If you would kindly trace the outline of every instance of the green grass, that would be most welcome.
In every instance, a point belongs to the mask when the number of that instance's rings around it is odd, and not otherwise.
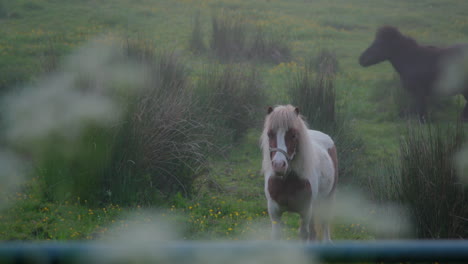
[[[468,19],[465,14],[468,2],[453,0],[389,1],[381,0],[316,0],[312,1],[294,0],[247,1],[243,0],[190,0],[170,1],[158,0],[70,1],[48,0],[0,1],[0,94],[17,89],[40,78],[45,69],[53,70],[55,58],[59,60],[90,39],[104,35],[111,39],[122,37],[146,39],[160,50],[173,50],[183,58],[190,69],[190,80],[199,79],[206,65],[214,63],[209,56],[192,54],[189,49],[192,28],[191,23],[196,12],[200,12],[200,26],[208,43],[212,15],[224,11],[238,11],[251,23],[283,37],[291,44],[292,62],[269,65],[257,63],[256,67],[264,80],[268,105],[290,103],[290,98],[286,90],[288,78],[304,65],[304,58],[312,57],[325,48],[336,54],[340,67],[335,84],[338,110],[344,112],[354,132],[363,139],[364,152],[358,160],[363,175],[370,175],[377,163],[397,154],[400,131],[406,122],[396,116],[390,100],[384,100],[387,105],[383,108],[375,98],[379,84],[393,81],[394,71],[388,63],[366,68],[359,67],[357,57],[372,41],[377,27],[384,24],[393,24],[422,43],[439,44],[461,43],[468,38]],[[242,239],[248,237],[268,238],[269,226],[263,190],[263,177],[260,172],[261,162],[258,140],[261,124],[257,124],[245,137],[222,153],[222,157],[211,157],[211,169],[197,179],[199,191],[189,200],[177,197],[162,204],[162,211],[170,219],[175,219],[187,225],[184,237],[188,239]],[[0,213],[0,240],[58,239],[92,239],[99,236],[114,222],[119,220],[122,213],[143,210],[137,207],[123,208],[117,205],[105,205],[99,208],[72,196],[61,203],[47,202],[36,189],[44,187],[37,175],[29,184],[37,187],[28,187],[11,197],[13,205]],[[374,238],[364,223],[342,224],[337,220],[333,228],[336,238],[355,239]],[[443,103],[443,109],[435,109],[437,120],[455,118],[457,102]],[[286,215],[288,238],[295,238],[298,218],[293,215]]]

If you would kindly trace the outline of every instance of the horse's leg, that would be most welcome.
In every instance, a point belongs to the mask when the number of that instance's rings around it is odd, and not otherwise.
[[[319,217],[320,226],[322,233],[322,242],[327,243],[331,243],[331,239],[329,223],[331,221],[332,215],[332,204],[334,203],[335,197],[334,191],[331,192],[333,193],[330,193],[328,198],[324,198],[323,200],[320,200],[320,219]]]
[[[326,243],[331,243],[331,241],[330,230],[328,221],[324,221],[326,220],[322,221],[321,220],[322,236],[322,241]]]
[[[418,87],[412,87],[408,85],[402,84],[409,93],[410,99],[410,114],[413,115],[417,115],[420,121],[424,123],[426,121],[427,115],[427,111],[426,107],[427,107],[426,99],[427,99],[425,94],[418,89]]]
[[[413,99],[416,115],[417,113],[420,122],[425,123],[427,120],[427,98],[424,94],[418,93],[414,93],[413,95]]]
[[[269,200],[268,203],[268,211],[272,225],[272,232],[271,236],[273,240],[277,240],[281,239],[282,235],[282,227],[281,218],[282,212],[279,207],[278,204],[271,200]]]
[[[310,227],[313,218],[312,211],[310,209],[303,212],[299,215],[301,216],[301,221],[299,231],[299,235],[301,239],[305,241],[309,240],[312,231],[314,233],[313,235],[315,238],[315,229]]]
[[[468,120],[468,91],[465,91],[463,94],[464,97],[466,101],[465,104],[462,114],[462,118],[461,116],[462,121],[467,122]]]
[[[314,216],[312,214],[311,220],[309,222],[309,238],[308,236],[309,241],[315,241],[317,236],[315,226]]]

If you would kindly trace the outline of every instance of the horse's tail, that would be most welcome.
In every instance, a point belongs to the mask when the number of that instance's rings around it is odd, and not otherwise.
[[[334,174],[333,185],[328,195],[331,196],[334,194],[338,180],[338,162],[336,146],[334,144],[332,147],[327,150],[330,157],[333,163],[334,169]]]

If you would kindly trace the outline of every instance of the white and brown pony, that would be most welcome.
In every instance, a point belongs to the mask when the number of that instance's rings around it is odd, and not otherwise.
[[[265,192],[268,204],[268,210],[272,225],[272,239],[281,239],[281,216],[286,211],[298,213],[301,219],[299,231],[300,238],[304,240],[315,240],[316,236],[314,218],[319,217],[323,241],[331,241],[329,227],[327,220],[330,217],[316,216],[317,208],[321,208],[320,213],[324,212],[323,208],[329,207],[329,203],[333,198],[338,174],[336,149],[333,140],[327,135],[319,131],[309,130],[297,108],[290,105],[269,108],[265,121],[263,132],[261,136],[261,146],[263,153],[263,161],[262,168],[265,178]]]

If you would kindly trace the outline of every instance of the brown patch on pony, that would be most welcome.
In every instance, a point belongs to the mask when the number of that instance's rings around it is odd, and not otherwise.
[[[299,137],[298,132],[296,129],[292,128],[288,130],[285,135],[285,141],[287,149],[287,152],[290,157],[295,153],[298,145],[298,139]]]
[[[288,211],[294,212],[298,212],[303,208],[305,204],[310,204],[312,195],[312,191],[309,180],[299,178],[296,174],[292,172],[283,178],[277,177],[270,177],[268,181],[268,191],[271,198],[281,206],[287,208]]]
[[[287,131],[285,135],[286,151],[290,157],[296,152],[298,144],[298,133],[296,129],[292,128]],[[267,134],[268,135],[269,145],[270,148],[277,148],[277,139],[276,134],[273,130],[269,130]],[[277,151],[271,151],[270,154],[270,158],[273,159],[273,157],[276,152]]]
[[[268,138],[269,146],[271,148],[277,148],[277,139],[275,131],[269,130],[267,134]],[[274,154],[277,152],[270,151],[270,158],[272,161]]]
[[[438,84],[438,80],[441,76],[446,62],[463,54],[464,50],[468,50],[468,45],[456,45],[449,47],[439,47],[420,45],[412,38],[404,35],[396,28],[391,26],[385,26],[378,29],[375,39],[371,45],[363,52],[359,58],[359,63],[364,67],[370,66],[388,60],[399,74],[402,85],[410,94],[411,98],[411,112],[415,113],[419,116],[420,120],[424,121],[427,113],[427,103],[430,96],[433,96]],[[468,101],[468,85],[464,85],[464,87],[460,87],[458,93],[463,95]],[[463,119],[468,119],[468,106],[466,103],[463,112]]]
[[[335,191],[338,180],[338,164],[337,151],[335,146],[332,147],[327,150],[330,157],[333,163],[335,172],[333,185],[329,195],[333,195],[334,191]]]

